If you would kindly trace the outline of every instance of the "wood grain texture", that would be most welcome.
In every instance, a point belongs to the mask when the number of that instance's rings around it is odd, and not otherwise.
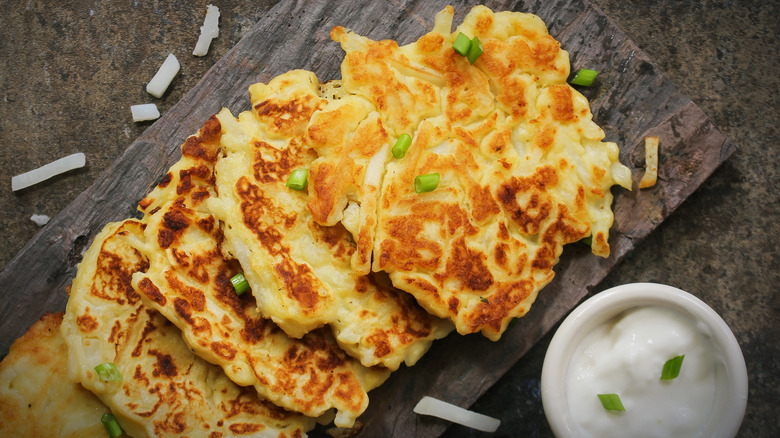
[[[564,252],[554,281],[541,292],[531,311],[494,344],[478,335],[464,336],[453,335],[437,343],[415,368],[398,370],[389,382],[371,393],[370,409],[361,417],[364,436],[439,436],[448,424],[413,414],[411,409],[422,395],[431,395],[468,407],[589,292],[643,238],[659,225],[734,151],[734,145],[659,70],[599,9],[582,0],[484,2],[494,10],[514,10],[535,13],[545,20],[550,31],[570,54],[573,71],[584,66],[601,71],[595,86],[581,91],[590,99],[595,120],[621,148],[621,161],[634,170],[636,181],[642,174],[645,135],[660,136],[659,183],[651,189],[627,191],[615,188],[615,223],[611,237],[612,255],[605,260],[591,255],[584,246],[573,245]],[[45,312],[63,310],[67,299],[66,289],[74,275],[83,250],[106,223],[136,215],[135,205],[179,157],[179,145],[209,117],[224,106],[236,113],[249,107],[247,86],[294,68],[311,69],[322,80],[340,77],[341,48],[328,38],[332,25],[342,25],[374,39],[393,38],[403,44],[415,40],[431,27],[435,13],[450,3],[456,8],[456,25],[474,3],[462,1],[370,1],[346,2],[319,0],[315,1],[281,1],[224,57],[220,60],[180,102],[146,130],[104,174],[22,249],[0,274],[0,355],[5,356],[11,343]]]

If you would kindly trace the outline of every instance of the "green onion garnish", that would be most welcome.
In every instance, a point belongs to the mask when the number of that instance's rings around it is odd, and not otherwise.
[[[453,45],[453,49],[458,53],[463,56],[467,56],[472,43],[472,40],[468,38],[465,34],[459,33]]]
[[[100,379],[107,382],[110,381],[122,381],[122,375],[113,363],[108,362],[98,365],[94,368],[98,375]]]
[[[289,188],[300,191],[304,189],[306,185],[307,181],[308,173],[308,169],[295,169],[290,175],[288,179],[286,184]]]
[[[483,52],[483,48],[481,42],[478,37],[475,36],[472,41],[470,47],[466,56],[471,64],[475,62]]]
[[[417,193],[429,192],[435,190],[438,185],[440,176],[439,173],[432,173],[430,174],[420,175],[415,178],[414,186]]]
[[[237,274],[230,278],[230,280],[236,292],[239,296],[249,289],[249,285],[242,272]]]
[[[606,410],[617,411],[625,411],[625,409],[618,394],[598,394],[599,399]]]
[[[405,133],[400,135],[393,147],[392,152],[393,156],[397,159],[403,158],[406,152],[411,145],[412,139],[410,135]]]
[[[592,235],[590,235],[581,239],[581,242],[588,246],[592,246]]]
[[[109,437],[114,438],[121,436],[124,433],[121,427],[118,423],[116,419],[111,413],[106,413],[101,417],[101,421],[103,424]]]
[[[666,361],[663,368],[660,380],[670,380],[674,379],[679,376],[684,357],[684,355],[680,355]]]
[[[475,62],[483,52],[483,47],[481,42],[477,36],[470,40],[466,35],[461,32],[460,31],[453,45],[453,49],[459,54],[467,58],[472,65]]]
[[[575,75],[573,79],[570,82],[571,84],[576,85],[585,86],[587,87],[592,85],[598,73],[597,71],[588,69],[580,69]]]

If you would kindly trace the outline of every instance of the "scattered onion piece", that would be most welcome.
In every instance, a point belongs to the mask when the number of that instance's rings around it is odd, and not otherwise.
[[[113,414],[106,413],[101,417],[101,421],[105,428],[107,435],[111,438],[116,438],[122,436],[124,432],[116,419]]]
[[[196,56],[205,56],[208,52],[212,40],[218,36],[219,32],[218,21],[220,14],[218,7],[212,5],[208,5],[206,14],[203,25],[200,28],[200,35],[192,54]]]
[[[146,91],[153,96],[159,98],[163,95],[174,78],[179,71],[180,65],[176,57],[171,52],[168,56],[150,82],[146,85]]]
[[[154,120],[160,117],[160,113],[155,103],[151,103],[149,104],[145,104],[133,105],[130,107],[134,123],[144,121]]]
[[[79,152],[54,161],[45,165],[22,174],[17,175],[12,177],[12,191],[16,191],[21,190],[44,181],[55,176],[74,169],[80,168],[85,166],[85,155]]]
[[[651,187],[656,184],[657,180],[658,153],[659,139],[658,137],[645,137],[645,171],[639,183],[639,189]]]
[[[46,225],[50,220],[51,219],[49,216],[45,215],[33,214],[30,218],[30,220],[34,222],[37,226],[42,227]]]
[[[415,407],[413,411],[418,414],[434,416],[440,418],[465,426],[478,430],[486,432],[495,432],[500,424],[500,420],[490,417],[468,410],[459,407],[428,396],[424,396]]]
[[[570,82],[573,85],[577,85],[581,86],[590,87],[593,83],[599,71],[588,69],[579,69]]]

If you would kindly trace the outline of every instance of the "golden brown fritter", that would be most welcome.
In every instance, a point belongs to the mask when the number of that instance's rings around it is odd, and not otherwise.
[[[494,13],[482,5],[473,8],[458,28],[451,32],[453,9],[448,7],[437,15],[433,30],[413,43],[401,47],[392,41],[373,41],[336,26],[330,34],[345,50],[339,101],[368,102],[346,114],[335,114],[325,120],[345,120],[343,126],[353,126],[350,117],[382,128],[381,141],[389,145],[404,133],[412,136],[412,144],[403,159],[389,156],[386,147],[363,148],[350,134],[326,136],[326,145],[318,144],[318,117],[327,107],[314,113],[308,134],[318,153],[316,175],[311,181],[309,205],[317,221],[329,225],[339,220],[352,232],[361,255],[353,264],[359,268],[371,258],[373,271],[386,271],[395,286],[414,295],[418,302],[432,314],[452,320],[461,334],[478,332],[497,340],[511,319],[526,314],[540,289],[554,277],[554,267],[564,245],[591,235],[594,254],[609,255],[608,233],[612,220],[610,187],[619,184],[630,189],[630,172],[619,162],[617,145],[603,141],[604,133],[593,121],[586,99],[565,82],[569,74],[568,56],[536,15],[512,12]],[[451,48],[457,34],[481,40],[485,52],[472,64]],[[414,185],[416,176],[437,173],[441,180],[434,192],[416,193]],[[356,217],[370,219],[368,227],[351,226]],[[377,170],[367,173],[368,163],[376,163]],[[379,190],[355,190],[366,185]]]
[[[60,329],[63,313],[45,315],[11,346],[8,354],[0,364],[0,436],[26,438],[52,437],[63,438],[97,437],[106,434],[100,419],[109,409],[92,393],[68,378],[67,353]]]
[[[355,247],[349,232],[339,223],[329,227],[317,223],[307,205],[309,197],[305,190],[297,191],[286,186],[287,177],[296,169],[312,169],[316,154],[306,140],[306,126],[318,111],[322,119],[339,121],[333,129],[349,133],[351,127],[330,116],[338,108],[326,99],[314,74],[298,70],[281,75],[266,84],[256,84],[249,89],[253,110],[241,113],[236,120],[226,109],[217,115],[223,130],[222,142],[224,155],[216,163],[217,197],[208,200],[208,207],[224,226],[224,251],[239,261],[263,315],[274,321],[288,334],[297,337],[328,324],[341,348],[367,366],[380,365],[394,370],[402,363],[413,365],[435,340],[451,332],[451,324],[428,314],[409,297],[375,275],[363,275],[352,268]],[[337,134],[322,128],[323,140]],[[377,132],[374,127],[366,126],[369,132]]]
[[[181,160],[171,168],[164,181],[141,202],[145,217],[145,244],[138,249],[149,262],[149,269],[133,275],[133,286],[148,306],[159,311],[182,330],[185,340],[195,353],[212,363],[220,365],[228,376],[239,385],[253,386],[261,396],[282,407],[316,417],[335,407],[337,426],[350,426],[368,404],[367,391],[379,385],[389,374],[385,368],[368,369],[339,348],[329,331],[321,329],[310,332],[300,339],[290,338],[272,322],[262,317],[250,292],[238,296],[230,280],[239,270],[238,264],[224,259],[220,250],[223,234],[219,225],[206,206],[206,200],[215,195],[213,169],[220,150],[221,125],[215,116],[205,124],[198,135],[190,137],[183,146]]]
[[[145,306],[130,284],[133,273],[147,271],[149,261],[136,249],[143,242],[144,223],[130,219],[123,222],[108,224],[84,255],[73,283],[61,329],[68,348],[68,363],[69,375],[95,394],[109,407],[127,434],[135,437],[186,436],[194,437],[233,436],[301,436],[314,426],[314,420],[282,409],[259,397],[254,389],[241,387],[232,382],[219,367],[212,365],[193,354],[183,341],[180,331],[159,313]],[[94,367],[104,363],[113,363],[121,374],[121,381],[102,381]]]

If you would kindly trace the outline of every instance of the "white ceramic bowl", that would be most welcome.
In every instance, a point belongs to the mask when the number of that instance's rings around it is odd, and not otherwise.
[[[650,283],[637,283],[618,286],[595,295],[578,306],[562,323],[552,339],[545,357],[542,372],[542,398],[545,414],[553,432],[559,437],[576,437],[582,434],[571,413],[567,399],[566,378],[572,354],[585,336],[598,326],[625,311],[633,308],[645,306],[665,306],[679,311],[689,316],[710,338],[712,344],[719,354],[720,362],[716,367],[717,396],[710,416],[701,433],[701,437],[734,437],[737,433],[745,412],[748,392],[747,372],[742,352],[732,332],[720,316],[703,302],[691,294],[670,286]]]

